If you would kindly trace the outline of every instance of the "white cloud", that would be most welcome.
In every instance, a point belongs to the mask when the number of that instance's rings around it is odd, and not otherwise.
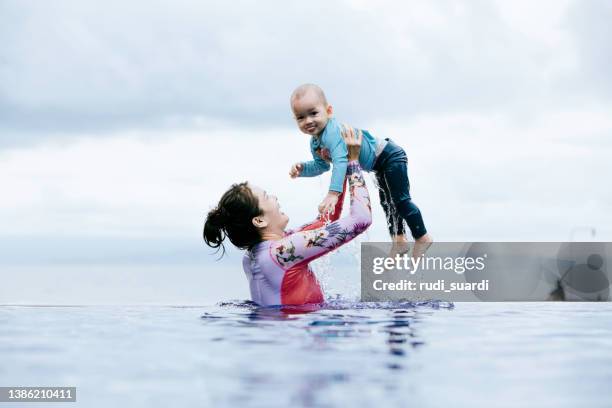
[[[583,104],[585,88],[571,86],[576,81],[582,81],[580,59],[582,47],[575,45],[576,28],[566,23],[570,2],[527,3],[523,2],[363,2],[277,3],[180,1],[169,6],[166,2],[82,2],[60,1],[49,3],[23,1],[2,3],[3,22],[0,37],[4,45],[0,55],[0,120],[0,145],[13,145],[53,134],[90,133],[109,134],[109,130],[159,128],[174,116],[190,122],[199,117],[255,126],[290,126],[287,99],[294,86],[307,80],[322,84],[332,100],[349,120],[397,119],[424,113],[502,112],[544,112],[552,107]],[[15,137],[14,129],[29,130]],[[586,13],[589,18],[601,25],[595,15]],[[582,40],[590,31],[578,30]]]
[[[0,183],[10,198],[0,203],[4,235],[50,234],[96,236],[198,237],[205,212],[213,206],[231,183],[247,180],[277,194],[282,205],[295,224],[306,222],[314,215],[316,206],[325,193],[329,177],[291,180],[286,176],[290,164],[308,157],[307,137],[290,127],[249,131],[221,128],[211,131],[162,133],[117,133],[102,139],[88,138],[72,144],[44,144],[35,148],[6,151],[0,156]],[[550,114],[522,126],[499,116],[473,115],[424,116],[404,123],[380,122],[369,128],[380,136],[389,136],[407,150],[413,198],[422,209],[432,232],[439,239],[563,239],[573,226],[588,224],[604,229],[610,228],[612,194],[606,186],[606,176],[612,168],[608,161],[612,148],[609,137],[612,132],[612,121],[607,113],[588,111]],[[386,238],[382,210],[376,205],[376,221],[371,238]],[[370,194],[377,200],[377,192],[371,183]]]

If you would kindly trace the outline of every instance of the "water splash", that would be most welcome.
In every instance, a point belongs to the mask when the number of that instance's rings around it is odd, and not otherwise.
[[[334,296],[349,299],[357,299],[360,297],[361,249],[361,242],[367,241],[368,237],[366,232],[351,241],[343,245],[326,255],[314,261],[310,265],[320,283],[323,291],[328,296]]]
[[[403,301],[370,302],[352,301],[344,299],[335,299],[333,300],[329,300],[324,303],[323,310],[371,309],[382,310],[408,309],[421,308],[444,309],[454,309],[454,304],[451,302],[436,300]]]
[[[298,311],[351,310],[351,309],[358,310],[364,309],[383,310],[408,309],[420,308],[443,309],[454,309],[454,304],[450,302],[438,300],[400,301],[372,302],[363,302],[344,298],[337,296],[333,298],[328,298],[323,304],[289,305],[261,306],[249,300],[230,300],[217,303],[217,306],[224,308],[235,308],[249,310],[279,310],[281,309],[289,311],[293,310]]]

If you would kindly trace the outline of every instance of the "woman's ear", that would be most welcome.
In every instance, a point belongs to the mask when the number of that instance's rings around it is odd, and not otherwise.
[[[268,223],[263,217],[259,216],[255,217],[252,220],[253,225],[258,228],[265,228],[268,224]]]

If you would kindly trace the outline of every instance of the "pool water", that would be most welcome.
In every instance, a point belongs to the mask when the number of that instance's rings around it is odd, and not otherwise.
[[[99,407],[119,406],[126,407],[345,407],[379,406],[392,407],[523,407],[611,407],[612,403],[612,303],[604,303],[402,303],[359,303],[335,300],[324,309],[305,314],[297,310],[260,309],[243,302],[226,302],[215,306],[193,307],[131,306],[47,307],[0,306],[0,386],[77,386],[77,403],[68,406]],[[3,404],[14,408],[28,404]]]

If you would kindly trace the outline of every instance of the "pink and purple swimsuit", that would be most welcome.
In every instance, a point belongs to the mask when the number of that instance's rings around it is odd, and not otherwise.
[[[314,222],[305,225],[296,230],[288,231],[282,239],[263,241],[247,251],[243,259],[243,267],[248,279],[252,300],[262,306],[281,305],[297,305],[321,303],[325,300],[318,281],[309,266],[310,262],[348,242],[368,228],[371,223],[371,208],[369,196],[358,161],[353,161],[348,164],[346,176],[349,182],[350,200],[350,215],[339,219],[343,200],[344,192],[340,198],[330,224],[326,224],[320,216]]]

